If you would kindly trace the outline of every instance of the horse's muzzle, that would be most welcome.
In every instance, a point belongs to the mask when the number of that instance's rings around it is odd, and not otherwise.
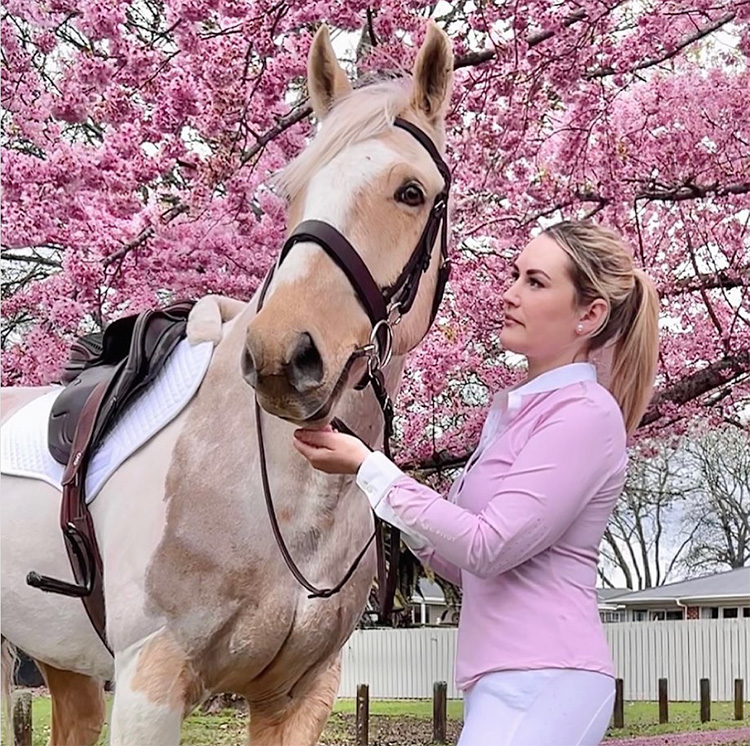
[[[311,335],[305,331],[296,338],[288,355],[287,361],[275,366],[273,371],[264,370],[261,353],[249,338],[244,348],[241,363],[243,377],[250,386],[257,390],[262,388],[264,379],[272,377],[276,379],[276,386],[284,380],[290,389],[302,396],[307,396],[319,388],[324,381],[325,373],[322,357]]]

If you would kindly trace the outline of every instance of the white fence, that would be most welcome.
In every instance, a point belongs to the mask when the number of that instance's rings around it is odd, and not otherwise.
[[[699,701],[699,679],[708,678],[711,684],[711,696],[714,701],[733,700],[734,678],[744,679],[746,696],[750,690],[750,619],[716,620],[638,622],[605,624],[604,628],[615,661],[616,675],[624,680],[624,696],[626,700],[656,700],[658,696],[658,678],[668,678],[670,701]],[[434,681],[447,681],[449,698],[460,698],[460,692],[455,688],[453,663],[455,654],[456,628],[436,628],[356,630],[343,650],[343,668],[339,697],[355,697],[357,684],[369,683],[370,697],[388,699],[432,697]]]

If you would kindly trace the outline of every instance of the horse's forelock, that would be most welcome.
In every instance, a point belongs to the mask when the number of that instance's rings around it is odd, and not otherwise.
[[[315,138],[274,180],[275,185],[290,199],[300,192],[313,175],[347,147],[376,136],[392,125],[395,118],[408,107],[411,81],[407,79],[377,83],[358,89],[337,103],[322,125]]]

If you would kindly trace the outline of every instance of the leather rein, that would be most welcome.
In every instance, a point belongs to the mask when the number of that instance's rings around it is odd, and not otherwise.
[[[393,125],[411,134],[428,152],[444,180],[443,189],[436,195],[427,220],[414,251],[396,281],[388,287],[380,288],[358,253],[345,236],[332,226],[322,221],[314,220],[302,221],[290,235],[283,246],[276,264],[276,270],[296,243],[311,242],[321,247],[346,275],[372,325],[369,343],[354,351],[352,358],[366,357],[368,370],[355,388],[359,390],[371,385],[383,414],[384,422],[383,450],[390,459],[390,443],[393,433],[393,404],[386,390],[383,369],[391,359],[393,348],[393,328],[411,308],[417,295],[421,278],[430,266],[434,244],[440,235],[440,264],[429,326],[433,323],[441,302],[450,271],[447,242],[447,211],[451,178],[450,170],[428,135],[415,125],[397,117]],[[378,539],[379,559],[378,572],[381,621],[390,615],[397,576],[400,532],[391,526],[390,539],[391,561],[386,575],[381,534],[377,517],[375,530],[339,582],[331,587],[319,588],[307,580],[292,557],[282,535],[273,502],[268,478],[260,408],[256,397],[255,402],[256,424],[259,447],[262,482],[267,510],[276,542],[284,560],[293,576],[309,593],[309,598],[328,598],[339,592],[352,576],[374,539]],[[261,290],[257,311],[260,311],[275,270],[271,269]],[[332,424],[336,430],[355,435],[343,422],[334,417]]]

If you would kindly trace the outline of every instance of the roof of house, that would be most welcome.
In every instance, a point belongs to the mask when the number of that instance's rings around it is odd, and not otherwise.
[[[626,606],[645,603],[666,602],[694,603],[705,602],[725,602],[738,601],[750,605],[750,567],[744,567],[725,572],[717,573],[687,580],[668,584],[640,591],[627,591],[619,595],[606,597],[608,602]]]
[[[719,602],[740,602],[750,605],[750,566],[729,571],[664,585],[640,591],[631,591],[621,588],[596,588],[599,606],[603,608],[615,608],[637,604],[667,602],[693,603],[714,601]],[[419,578],[418,585],[411,600],[414,604],[423,600],[427,603],[440,604],[445,603],[444,595],[439,585],[424,578]]]
[[[629,589],[623,588],[596,588],[598,599],[600,603],[605,602],[613,598],[624,594],[629,592]]]

